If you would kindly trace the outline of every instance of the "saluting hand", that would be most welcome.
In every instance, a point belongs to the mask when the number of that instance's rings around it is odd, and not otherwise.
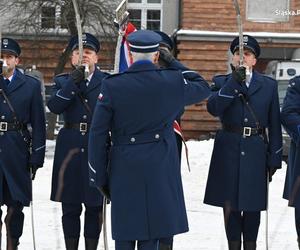
[[[160,48],[159,49],[159,60],[164,62],[168,67],[175,59],[174,57],[168,49]]]

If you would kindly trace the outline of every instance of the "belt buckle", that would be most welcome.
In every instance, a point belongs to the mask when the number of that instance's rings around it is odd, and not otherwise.
[[[244,127],[243,130],[243,136],[247,137],[251,136],[251,129],[252,131],[251,127]]]
[[[79,127],[80,132],[87,132],[87,127],[88,127],[87,123],[81,123],[80,122]]]
[[[7,131],[8,127],[8,123],[6,122],[0,122],[0,131]]]

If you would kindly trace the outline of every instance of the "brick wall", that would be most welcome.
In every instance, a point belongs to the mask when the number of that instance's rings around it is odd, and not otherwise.
[[[42,72],[44,76],[44,80],[45,84],[51,84],[58,61],[60,56],[67,44],[67,39],[66,41],[56,40],[21,40],[17,39],[22,49],[21,58],[20,56],[22,66],[26,67],[32,65],[36,65],[38,70]],[[99,53],[99,61],[100,67],[106,70],[113,68],[113,64],[114,52],[115,45],[107,42],[101,42],[101,49]],[[65,71],[69,71],[71,67],[68,59]]]

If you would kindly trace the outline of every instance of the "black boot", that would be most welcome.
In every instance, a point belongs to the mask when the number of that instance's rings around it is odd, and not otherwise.
[[[300,238],[297,239],[298,245],[299,250],[300,248]]]
[[[241,241],[228,241],[229,250],[241,250]]]
[[[18,239],[11,238],[7,237],[7,250],[16,250],[18,249],[19,241]]]
[[[65,238],[65,242],[66,250],[78,250],[79,238]]]
[[[159,250],[172,250],[173,249],[172,245],[174,244],[165,244],[160,242],[159,245]]]
[[[256,241],[245,241],[243,242],[244,250],[256,250]]]
[[[89,238],[85,238],[85,250],[96,250],[97,248],[99,239]]]

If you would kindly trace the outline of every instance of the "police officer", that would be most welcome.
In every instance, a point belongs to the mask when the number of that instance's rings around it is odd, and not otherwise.
[[[285,183],[283,198],[289,200],[288,205],[295,208],[295,221],[296,229],[298,237],[298,246],[300,250],[300,194],[299,190],[300,178],[300,157],[299,153],[300,119],[299,110],[300,112],[300,77],[298,76],[290,80],[289,84],[283,104],[281,112],[281,117],[282,123],[285,128],[291,139],[290,149],[288,157],[288,164]]]
[[[71,63],[75,69],[71,73],[58,75],[54,79],[55,84],[53,89],[53,93],[48,102],[48,106],[51,112],[58,114],[63,114],[64,120],[64,127],[60,130],[57,138],[53,168],[51,198],[54,201],[62,202],[62,222],[64,235],[65,239],[66,249],[78,249],[78,245],[80,233],[80,217],[82,210],[82,202],[85,207],[84,232],[86,250],[95,250],[97,246],[102,224],[102,197],[98,190],[89,186],[87,153],[88,151],[88,136],[93,112],[96,101],[100,91],[101,81],[107,74],[100,71],[96,66],[100,44],[96,37],[88,33],[83,33],[83,58],[82,63],[88,67],[89,74],[86,80],[84,76],[85,67],[78,65],[79,59],[78,36],[72,37],[68,45],[72,52],[71,57]]]
[[[45,151],[45,118],[43,102],[41,91],[41,84],[37,79],[23,74],[16,67],[19,62],[19,57],[21,53],[21,49],[18,43],[14,40],[10,38],[3,38],[1,43],[2,55],[2,62],[0,68],[0,108],[1,112],[0,125],[0,203],[7,206],[7,213],[4,221],[6,225],[7,235],[7,249],[13,250],[17,248],[23,230],[24,216],[22,211],[24,206],[29,206],[32,196],[32,180],[34,179],[37,169],[43,166]],[[0,210],[0,219],[2,215],[2,210]]]
[[[115,241],[115,250],[130,250],[135,248],[136,241],[139,250],[157,250],[159,239],[188,231],[188,226],[181,180],[177,145],[173,129],[173,122],[178,113],[184,106],[199,102],[208,96],[210,92],[208,85],[195,71],[183,74],[180,70],[170,69],[160,69],[153,63],[157,63],[159,56],[158,48],[161,37],[153,31],[145,30],[140,30],[129,34],[128,39],[131,57],[134,63],[124,73],[112,75],[103,80],[91,127],[89,141],[89,153],[90,179],[91,185],[97,186],[108,198],[109,194],[111,199],[112,236]],[[112,145],[109,157],[110,162],[107,170],[106,143],[108,131],[111,131]],[[177,64],[175,58],[171,63]]]
[[[174,47],[174,43],[172,39],[165,33],[161,31],[154,31],[161,36],[161,41],[159,45],[159,49],[160,55],[158,61],[158,65],[162,68],[168,68],[170,67],[170,63],[173,59]],[[173,236],[170,237],[159,239],[159,249],[162,250],[172,250],[173,248]],[[182,140],[183,139],[181,135],[177,133],[175,133],[177,143],[178,151],[179,162],[181,163]],[[177,116],[176,119],[177,124],[180,126],[180,118],[184,111],[183,109]],[[181,65],[182,70],[183,71],[184,71],[184,67],[185,66]]]
[[[220,118],[222,129],[217,131],[210,166],[205,195],[204,203],[223,208],[224,212],[226,234],[229,245],[229,249],[234,250],[241,249],[241,234],[243,238],[244,249],[251,250],[256,249],[256,242],[260,221],[260,211],[265,210],[267,205],[267,190],[268,174],[270,178],[281,165],[282,143],[278,94],[276,81],[253,70],[260,53],[260,47],[256,39],[248,35],[244,35],[243,40],[244,46],[243,65],[239,65],[239,38],[237,37],[232,41],[230,49],[233,54],[233,70],[231,74],[218,76],[213,79],[215,93],[208,99],[207,108],[209,113]]]

